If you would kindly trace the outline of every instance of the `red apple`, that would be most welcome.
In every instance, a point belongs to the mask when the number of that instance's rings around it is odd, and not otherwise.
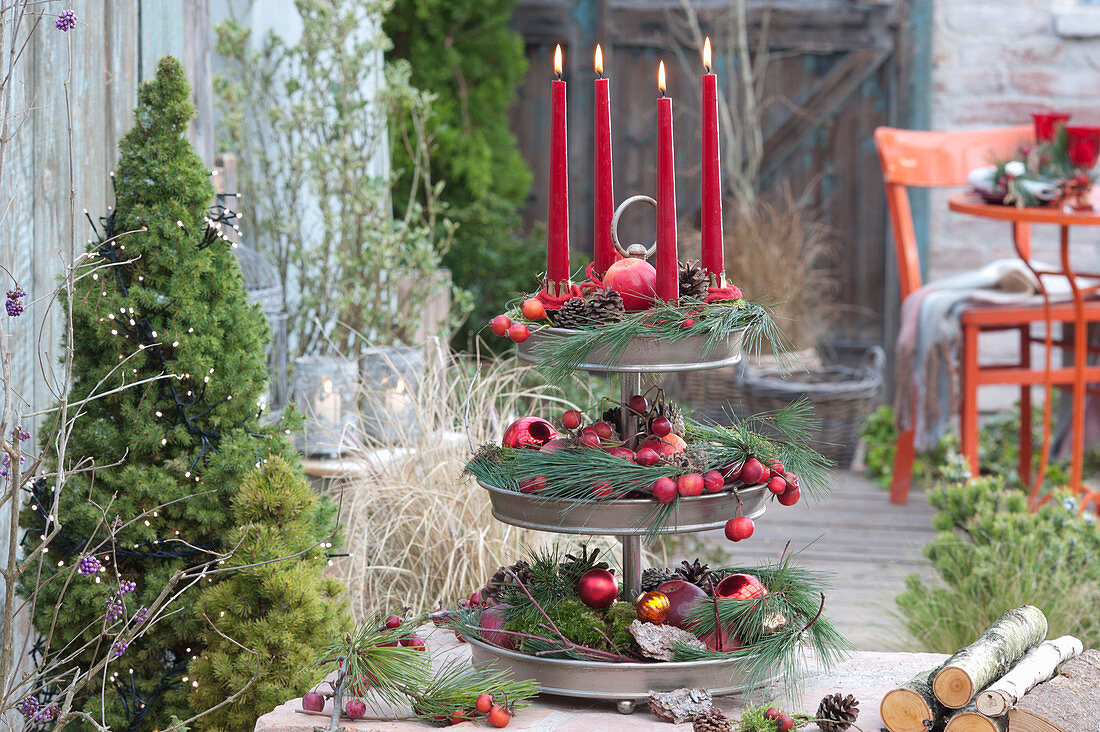
[[[411,634],[401,639],[401,645],[403,646],[412,648],[418,651],[426,651],[426,645],[423,638],[416,634]]]
[[[680,437],[674,433],[659,437],[651,437],[640,443],[639,448],[647,447],[652,449],[657,452],[661,457],[670,458],[683,451],[686,447],[686,442]]]
[[[580,426],[582,419],[582,415],[580,411],[573,409],[564,412],[561,419],[563,428],[564,427],[571,430],[576,429]]]
[[[537,493],[546,489],[546,481],[545,477],[539,476],[538,477],[525,479],[520,481],[520,492],[525,493]]]
[[[756,485],[763,482],[766,470],[762,464],[754,458],[748,458],[742,467],[740,476],[740,480],[749,485]]]
[[[594,423],[593,428],[602,441],[608,439],[613,435],[613,428],[609,423],[602,421]]]
[[[613,488],[611,482],[607,480],[600,480],[593,484],[592,488],[592,492],[595,497],[600,498],[610,497],[613,493]]]
[[[679,495],[686,497],[692,497],[701,495],[704,489],[704,481],[703,477],[697,473],[689,473],[679,477],[677,484]]]
[[[583,430],[579,439],[581,445],[592,448],[599,448],[600,444],[600,439],[596,431],[591,428],[587,428]]]
[[[651,490],[654,497],[661,503],[670,503],[678,496],[677,485],[671,478],[665,477],[661,477],[654,482],[651,486]]]
[[[324,710],[325,702],[323,695],[315,691],[310,691],[303,696],[302,701],[302,709],[308,711],[320,712]]]
[[[629,257],[619,260],[610,266],[602,279],[607,289],[619,292],[622,297],[625,310],[630,311],[646,310],[652,306],[656,296],[656,269],[642,258]]]
[[[614,446],[606,449],[607,453],[631,462],[634,462],[635,453],[628,448],[620,446]]]
[[[543,452],[553,452],[563,450],[571,447],[572,443],[567,438],[555,438],[548,441],[539,449]]]
[[[754,528],[754,523],[749,517],[741,516],[728,520],[725,526],[725,537],[731,541],[736,542],[749,538],[753,534]]]
[[[366,715],[366,706],[364,702],[358,699],[351,699],[346,702],[344,710],[347,717],[351,719],[359,719]]]
[[[744,463],[731,463],[721,467],[721,472],[729,482],[736,482],[740,480]]]
[[[709,633],[705,634],[699,637],[707,646],[711,650],[726,652],[733,652],[743,647],[743,643],[737,633],[729,632],[724,628],[720,629],[717,628]]]
[[[510,605],[498,604],[484,610],[481,614],[479,622],[481,629],[481,637],[487,643],[507,649],[512,649],[512,636],[497,631],[503,628],[506,620],[506,613],[510,609]]]
[[[796,488],[788,488],[785,492],[779,495],[777,499],[781,505],[788,506],[796,505],[800,498],[800,490]]]
[[[394,629],[400,626],[404,622],[402,618],[394,614],[390,614],[385,618],[384,622],[386,629]]]
[[[657,590],[668,597],[670,605],[669,615],[665,623],[678,627],[684,628],[687,622],[687,617],[692,605],[698,602],[704,602],[708,600],[706,592],[692,583],[682,580],[671,580],[660,585]]]
[[[528,298],[523,303],[521,309],[524,316],[530,320],[541,320],[547,318],[545,308],[542,302],[536,298]]]
[[[501,337],[505,336],[512,323],[511,319],[507,316],[502,314],[494,317],[490,322],[490,327],[493,333]]]
[[[513,323],[508,329],[506,333],[508,338],[517,343],[521,343],[527,340],[530,334],[529,328],[524,323]]]
[[[781,709],[774,707],[769,707],[765,713],[765,718],[774,720],[783,715],[783,713]]]
[[[712,470],[703,475],[704,486],[704,490],[708,492],[716,492],[720,491],[724,488],[725,480],[723,474],[716,470]]]
[[[786,491],[788,486],[787,482],[784,478],[777,475],[770,479],[767,485],[769,491],[776,495],[780,495]]]
[[[643,446],[638,449],[635,455],[635,460],[639,465],[648,466],[656,465],[661,460],[659,455],[653,448]]]
[[[648,410],[648,403],[644,395],[636,394],[629,398],[627,406],[638,415],[646,414]]]

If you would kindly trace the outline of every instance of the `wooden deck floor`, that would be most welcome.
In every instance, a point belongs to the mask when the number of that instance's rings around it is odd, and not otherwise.
[[[915,572],[930,576],[933,570],[921,551],[934,534],[930,519],[934,512],[921,489],[914,486],[908,505],[891,505],[886,492],[856,472],[838,471],[834,480],[835,491],[817,503],[804,499],[792,508],[770,503],[767,514],[756,522],[754,537],[734,547],[719,532],[709,532],[704,539],[729,550],[740,561],[777,558],[789,539],[793,550],[803,549],[799,559],[804,566],[835,573],[832,592],[827,599],[826,613],[859,650],[920,650],[907,635],[898,616],[895,598],[904,588],[905,576]]]

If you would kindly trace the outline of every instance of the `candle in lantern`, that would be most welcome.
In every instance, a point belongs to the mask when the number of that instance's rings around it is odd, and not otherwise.
[[[722,206],[718,111],[717,76],[711,71],[712,65],[710,38],[706,37],[703,50],[703,63],[705,70],[702,80],[702,141],[701,242],[702,267],[708,274],[712,285],[721,286],[724,268]]]
[[[666,94],[665,68],[662,60],[659,65],[658,84],[661,95],[657,101],[658,134],[657,139],[657,197],[656,266],[657,277],[656,294],[659,299],[666,301],[676,301],[679,296],[679,273],[678,269],[675,161],[672,101]]]
[[[336,432],[341,426],[342,396],[335,391],[333,380],[327,377],[322,377],[322,388],[315,396],[313,402],[314,417],[318,425],[322,430]]]
[[[556,78],[552,80],[549,179],[547,258],[546,289],[551,296],[559,297],[569,290],[569,227],[566,84],[562,79],[562,57],[561,48],[558,44],[555,49],[554,66]]]
[[[594,64],[596,74],[594,104],[594,246],[594,273],[602,278],[608,267],[620,258],[612,243],[611,226],[614,209],[611,128],[609,80],[604,75],[603,55],[601,45],[596,45]]]

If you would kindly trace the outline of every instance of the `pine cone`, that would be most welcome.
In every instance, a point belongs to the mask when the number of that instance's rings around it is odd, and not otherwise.
[[[519,560],[514,564],[507,567],[500,567],[489,580],[479,593],[483,602],[490,602],[495,603],[500,601],[501,595],[507,586],[517,584],[515,580],[516,575],[525,585],[530,583],[530,564],[524,560]]]
[[[731,728],[731,721],[721,710],[716,707],[713,707],[701,713],[694,718],[692,722],[693,726],[693,732],[730,732]]]
[[[705,564],[701,564],[699,559],[695,559],[690,565],[686,560],[682,562],[680,566],[676,571],[680,578],[698,586],[702,588],[706,587],[706,581],[710,573],[709,566]]]
[[[578,329],[589,324],[589,305],[582,297],[574,297],[567,301],[557,311],[550,311],[548,314],[554,326],[561,328]]]
[[[684,298],[689,298],[701,301],[705,300],[708,294],[708,277],[701,264],[698,260],[690,260],[679,263],[679,297]]]
[[[582,544],[578,555],[570,554],[565,554],[565,560],[559,564],[559,574],[566,582],[576,583],[584,573],[592,569],[602,569],[614,572],[607,562],[598,562],[597,559],[601,549],[596,548],[589,552],[587,544]]]
[[[683,438],[686,432],[686,427],[684,415],[682,409],[672,401],[663,399],[658,401],[654,407],[652,417],[649,423],[649,428],[651,431],[652,420],[659,416],[663,416],[669,420],[672,426],[672,432]]]
[[[655,590],[662,584],[668,581],[680,578],[678,571],[667,568],[650,568],[643,571],[641,581],[641,589],[646,592]]]
[[[592,324],[602,324],[618,322],[622,321],[625,316],[624,303],[619,292],[611,290],[596,290],[586,300],[589,310],[588,316]]]
[[[817,711],[816,717],[821,720],[831,720],[817,723],[822,732],[846,732],[857,719],[859,711],[858,706],[858,701],[850,694],[844,697],[839,692],[832,695],[827,695],[821,701]]]

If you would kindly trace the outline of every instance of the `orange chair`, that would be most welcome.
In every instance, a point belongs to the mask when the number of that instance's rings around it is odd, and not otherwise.
[[[973,169],[1013,155],[1020,143],[1035,139],[1031,125],[960,132],[916,131],[879,127],[873,135],[882,168],[898,266],[900,294],[903,300],[923,284],[908,192],[909,187],[965,187],[967,175]],[[960,448],[975,475],[978,471],[978,386],[992,384],[1021,386],[1020,480],[1029,481],[1032,449],[1030,388],[1047,382],[1045,367],[1030,368],[1031,324],[1047,321],[1047,312],[1042,304],[1003,306],[978,305],[966,307],[960,315],[962,338],[960,361],[962,386]],[[1016,364],[978,365],[978,336],[982,331],[1017,330],[1020,337],[1020,358]],[[914,433],[910,429],[898,436],[890,501],[901,504],[907,501],[914,457]],[[1012,224],[1018,253],[1030,258],[1030,232],[1027,224]],[[1068,323],[1075,321],[1071,303],[1053,302],[1050,309],[1051,322]],[[1072,369],[1056,369],[1049,378],[1053,385],[1072,384]],[[1089,322],[1100,321],[1100,302],[1089,300],[1086,311]]]

